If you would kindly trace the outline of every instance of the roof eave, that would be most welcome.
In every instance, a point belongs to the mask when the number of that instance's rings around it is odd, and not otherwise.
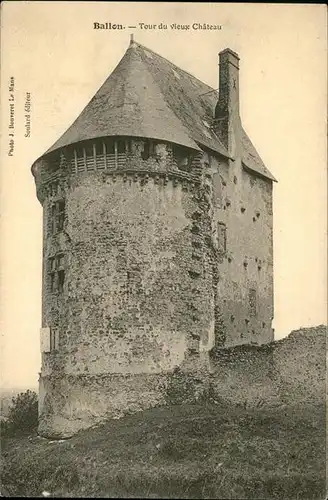
[[[247,171],[249,171],[253,174],[257,175],[257,176],[265,179],[274,182],[278,183],[278,181],[269,171],[268,175],[264,174],[265,173],[260,172],[252,167],[251,167],[245,163],[244,164],[244,160],[242,163],[242,167]]]

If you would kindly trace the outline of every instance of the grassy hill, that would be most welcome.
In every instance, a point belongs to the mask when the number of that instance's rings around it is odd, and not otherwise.
[[[42,491],[49,491],[53,497],[76,497],[183,498],[320,500],[325,498],[325,406],[306,408],[297,407],[262,409],[253,410],[212,402],[195,405],[179,405],[152,409],[122,418],[79,433],[69,440],[61,441],[50,441],[35,435],[22,438],[3,438],[2,451],[2,494],[8,496],[41,496]]]

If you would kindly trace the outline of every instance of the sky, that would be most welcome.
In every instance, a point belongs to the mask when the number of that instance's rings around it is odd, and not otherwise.
[[[205,2],[189,3],[89,2],[6,2],[1,3],[1,87],[0,256],[1,387],[36,387],[40,368],[39,332],[41,325],[41,298],[42,208],[36,197],[34,182],[30,169],[32,163],[50,147],[76,118],[117,64],[128,47],[131,32],[136,41],[148,47],[213,87],[218,88],[218,53],[228,46],[240,56],[240,103],[243,125],[267,167],[279,181],[274,186],[274,241],[275,333],[277,339],[288,335],[293,329],[327,323],[327,199],[326,195],[327,177],[326,118],[327,100],[327,15],[325,6],[316,4],[225,4]],[[126,29],[94,30],[93,22],[122,24]],[[30,136],[26,137],[25,104],[30,93],[31,110]],[[193,24],[206,23],[222,27],[216,30],[192,29]],[[14,110],[14,137],[10,136],[10,109]],[[191,26],[184,30],[170,29],[172,23]],[[157,26],[152,29],[141,28],[140,23]],[[11,77],[14,77],[14,93],[9,89]],[[168,25],[168,30],[158,29],[160,22]],[[10,108],[12,92],[15,106]]]

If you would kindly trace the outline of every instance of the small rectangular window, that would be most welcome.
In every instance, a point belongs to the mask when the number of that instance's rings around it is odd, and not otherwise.
[[[61,200],[54,203],[51,208],[51,223],[50,225],[52,234],[56,234],[55,233],[63,230],[64,228],[65,216],[65,200]]]
[[[56,274],[54,273],[50,273],[50,291],[52,294],[55,290],[55,280]]]
[[[49,259],[49,272],[54,272],[56,269],[56,259],[54,257]]]
[[[227,249],[227,243],[226,226],[224,223],[220,222],[218,224],[218,248],[221,253],[225,253]]]
[[[255,316],[257,315],[257,293],[256,289],[252,289],[249,289],[249,303],[250,315],[254,317]]]
[[[51,257],[48,262],[49,284],[50,292],[52,293],[57,291],[59,292],[63,292],[65,279],[65,258],[64,254],[59,254],[54,257]]]
[[[58,214],[57,219],[57,231],[61,231],[64,229],[65,211],[65,201],[62,200],[57,202],[57,210]]]
[[[50,215],[50,226],[51,234],[54,234],[56,231],[56,208],[54,204],[51,208]]]
[[[51,328],[50,331],[50,352],[57,351],[59,347],[59,333],[58,329],[55,329]]]
[[[63,292],[64,287],[65,275],[65,271],[63,270],[59,270],[58,273],[58,290],[60,293]]]

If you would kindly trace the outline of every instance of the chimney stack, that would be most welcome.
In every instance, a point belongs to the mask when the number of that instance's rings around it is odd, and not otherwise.
[[[240,124],[239,105],[239,55],[228,48],[219,53],[219,99],[215,109],[215,131],[228,150],[230,154],[235,155],[236,140],[235,135]]]

